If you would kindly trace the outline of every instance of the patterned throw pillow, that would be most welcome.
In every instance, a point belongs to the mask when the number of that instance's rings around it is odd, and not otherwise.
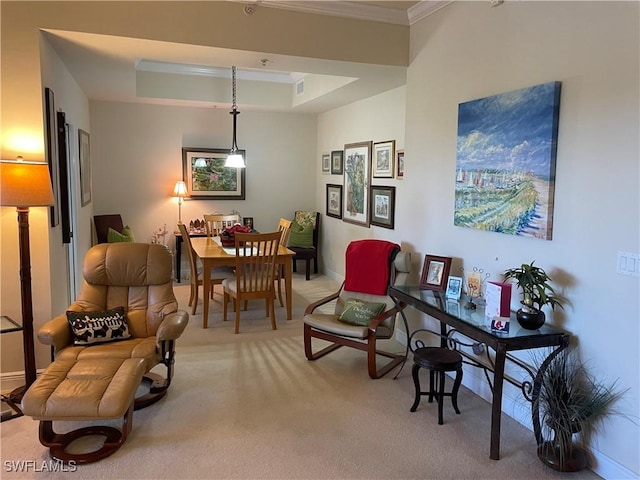
[[[135,237],[133,231],[128,225],[123,228],[122,232],[118,232],[110,227],[107,233],[107,239],[108,243],[127,242],[135,242]]]
[[[130,334],[126,318],[124,311],[124,307],[118,307],[111,310],[92,312],[85,312],[67,311],[66,314],[73,333],[75,345],[87,345],[122,340],[130,338]]]
[[[295,217],[294,221],[298,224],[304,227],[304,226],[311,225],[312,229],[315,228],[316,216],[317,218],[316,212],[306,211],[298,211],[295,213]]]
[[[386,303],[366,302],[360,300],[351,298],[346,300],[343,311],[339,318],[340,322],[358,326],[368,326],[371,320],[383,312],[386,306]]]

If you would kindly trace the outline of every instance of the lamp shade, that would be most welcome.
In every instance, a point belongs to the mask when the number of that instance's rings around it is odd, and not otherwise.
[[[237,153],[232,153],[226,158],[225,167],[241,168],[245,168],[245,164],[244,159],[242,155]]]
[[[42,162],[12,161],[0,160],[0,206],[26,207],[49,206],[54,204],[54,199],[48,165]]]
[[[186,185],[184,181],[177,181],[174,188],[173,196],[178,197],[186,197],[187,195],[187,190]]]

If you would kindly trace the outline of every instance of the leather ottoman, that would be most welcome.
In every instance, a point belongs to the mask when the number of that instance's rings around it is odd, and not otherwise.
[[[136,392],[145,371],[145,363],[144,359],[100,358],[87,359],[59,359],[50,364],[27,391],[22,400],[22,409],[24,414],[40,421],[39,438],[43,445],[50,448],[51,457],[66,463],[73,461],[77,464],[90,463],[109,456],[119,449],[131,431],[133,406]],[[96,425],[82,428],[61,434],[53,432],[53,421],[84,421],[123,418],[123,426],[121,431],[113,427]],[[100,449],[88,453],[70,453],[65,450],[70,443],[77,439],[86,436],[105,436],[105,441]]]

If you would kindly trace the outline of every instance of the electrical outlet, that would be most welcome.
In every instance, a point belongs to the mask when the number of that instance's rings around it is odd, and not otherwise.
[[[629,276],[640,277],[640,254],[636,253],[627,252],[619,251],[617,256],[616,273],[623,275]]]

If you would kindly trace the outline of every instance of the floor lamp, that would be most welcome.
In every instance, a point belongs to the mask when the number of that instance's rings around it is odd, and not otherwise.
[[[23,349],[25,372],[25,385],[14,390],[9,396],[10,401],[19,405],[25,392],[36,379],[31,276],[29,226],[29,207],[49,206],[54,204],[54,200],[49,171],[47,164],[40,162],[27,162],[18,157],[18,161],[0,160],[0,207],[16,207],[17,211],[19,237],[20,281],[23,335]]]

